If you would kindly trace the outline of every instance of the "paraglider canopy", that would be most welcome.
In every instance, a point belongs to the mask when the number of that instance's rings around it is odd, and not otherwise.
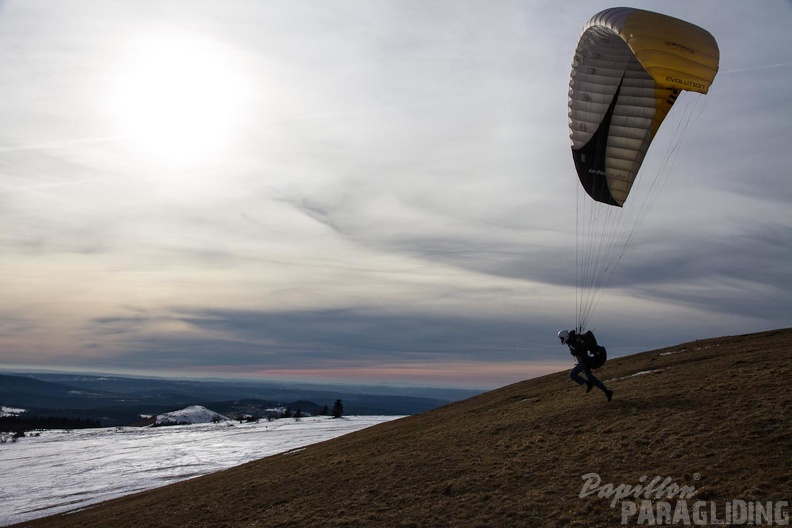
[[[581,184],[592,199],[609,205],[622,206],[627,198],[650,143],[682,89],[706,94],[718,70],[719,54],[717,43],[710,33],[696,25],[665,15],[633,8],[611,8],[598,13],[583,28],[573,61],[569,94],[569,119],[573,158]]]
[[[661,124],[683,91],[707,94],[718,70],[719,58],[718,45],[712,35],[698,26],[669,16],[638,9],[620,7],[607,9],[593,16],[583,28],[575,51],[570,78],[568,111],[572,154],[582,193],[578,191],[576,264],[577,268],[577,332],[583,331],[605,287],[663,184],[664,170],[669,170],[670,149],[659,172],[637,175]],[[679,146],[683,140],[686,125],[677,128],[672,141]]]

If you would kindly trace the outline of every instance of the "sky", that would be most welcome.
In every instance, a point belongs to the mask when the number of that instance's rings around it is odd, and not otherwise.
[[[6,0],[0,3],[0,336],[0,363],[5,367],[183,376],[379,383],[491,388],[571,367],[572,359],[555,332],[576,325],[576,202],[579,191],[568,137],[567,96],[572,58],[583,25],[609,2],[385,0],[381,1],[176,1]],[[699,339],[786,327],[792,323],[792,221],[789,170],[792,1],[684,0],[621,3],[689,20],[713,33],[721,52],[720,70],[708,95],[682,94],[651,148],[641,173],[656,173],[671,159],[668,179],[587,324],[614,357]],[[681,126],[685,138],[671,151]]]

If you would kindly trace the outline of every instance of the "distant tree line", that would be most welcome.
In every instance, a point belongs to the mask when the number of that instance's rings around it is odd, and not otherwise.
[[[103,426],[100,420],[87,418],[60,416],[45,416],[23,413],[19,415],[0,416],[0,433],[11,433],[23,437],[25,432],[34,430],[57,429],[74,429],[99,428]],[[294,411],[287,406],[284,410],[266,415],[267,420],[271,420],[283,418],[294,418],[299,420],[307,414],[299,407]],[[335,419],[343,416],[344,410],[342,399],[337,399],[331,409],[325,404],[321,409],[318,415],[325,416],[331,415]],[[149,425],[160,426],[183,425],[189,422],[173,421],[162,423],[153,423]],[[240,421],[257,421],[262,417],[259,415],[238,416]],[[214,421],[221,420],[218,416]]]
[[[186,421],[167,420],[159,421],[155,421],[151,425],[151,427],[164,427],[175,426],[192,425],[192,422]]]
[[[194,425],[194,422],[187,420],[173,420],[171,419],[159,421],[156,418],[150,426],[155,427],[171,426],[188,425]],[[211,423],[217,424],[225,420],[220,415],[216,414],[211,417]]]
[[[284,410],[277,412],[272,412],[267,415],[267,420],[270,421],[283,418],[294,418],[298,420],[307,415],[299,407],[293,412],[290,407],[286,407]],[[335,418],[340,418],[343,414],[343,405],[342,400],[337,399],[332,409],[332,416]],[[324,405],[319,412],[319,416],[327,416],[331,414],[330,408],[326,405]],[[258,421],[259,417],[248,417],[246,421]]]
[[[333,418],[339,418],[343,416],[343,404],[341,399],[337,399],[334,404],[332,410],[332,414]],[[331,412],[327,405],[324,405],[321,410],[320,413],[321,416],[328,416]]]
[[[278,419],[287,418],[294,418],[298,420],[306,416],[306,413],[302,411],[299,406],[295,411],[292,411],[291,407],[287,407],[280,411],[274,412],[276,411],[270,412],[267,416],[267,420],[270,421]],[[255,421],[259,421],[257,417]]]
[[[332,410],[332,416],[335,418],[340,418],[343,414],[343,404],[341,399],[337,399],[334,404]],[[331,414],[330,408],[325,404],[321,409],[319,413],[320,416],[327,416]]]
[[[73,429],[96,428],[101,427],[101,422],[96,420],[77,418],[46,416],[30,416],[22,414],[13,416],[4,416],[0,417],[0,432],[22,433],[33,430],[44,429]]]

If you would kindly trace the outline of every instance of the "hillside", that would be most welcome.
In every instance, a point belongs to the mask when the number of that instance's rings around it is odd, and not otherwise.
[[[620,508],[594,494],[580,499],[584,474],[595,472],[604,483],[638,485],[642,476],[670,478],[676,485],[696,488],[692,501],[789,500],[792,496],[792,389],[792,328],[749,335],[702,340],[609,361],[597,374],[617,393],[610,404],[599,391],[586,394],[560,373],[522,382],[418,415],[400,419],[290,453],[266,458],[218,473],[111,501],[85,510],[26,523],[30,527],[83,527],[416,526],[612,526],[620,524]]]
[[[183,409],[162,414],[155,416],[155,425],[197,424],[200,423],[208,423],[231,420],[227,416],[223,416],[202,406],[193,405]]]

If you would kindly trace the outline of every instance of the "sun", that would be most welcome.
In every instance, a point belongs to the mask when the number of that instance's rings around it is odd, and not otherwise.
[[[128,139],[138,153],[153,160],[182,164],[200,161],[215,153],[229,141],[240,121],[245,84],[231,52],[213,41],[195,35],[171,33],[141,36],[130,43],[126,60],[121,62],[116,86],[112,96],[112,110],[122,135]]]

